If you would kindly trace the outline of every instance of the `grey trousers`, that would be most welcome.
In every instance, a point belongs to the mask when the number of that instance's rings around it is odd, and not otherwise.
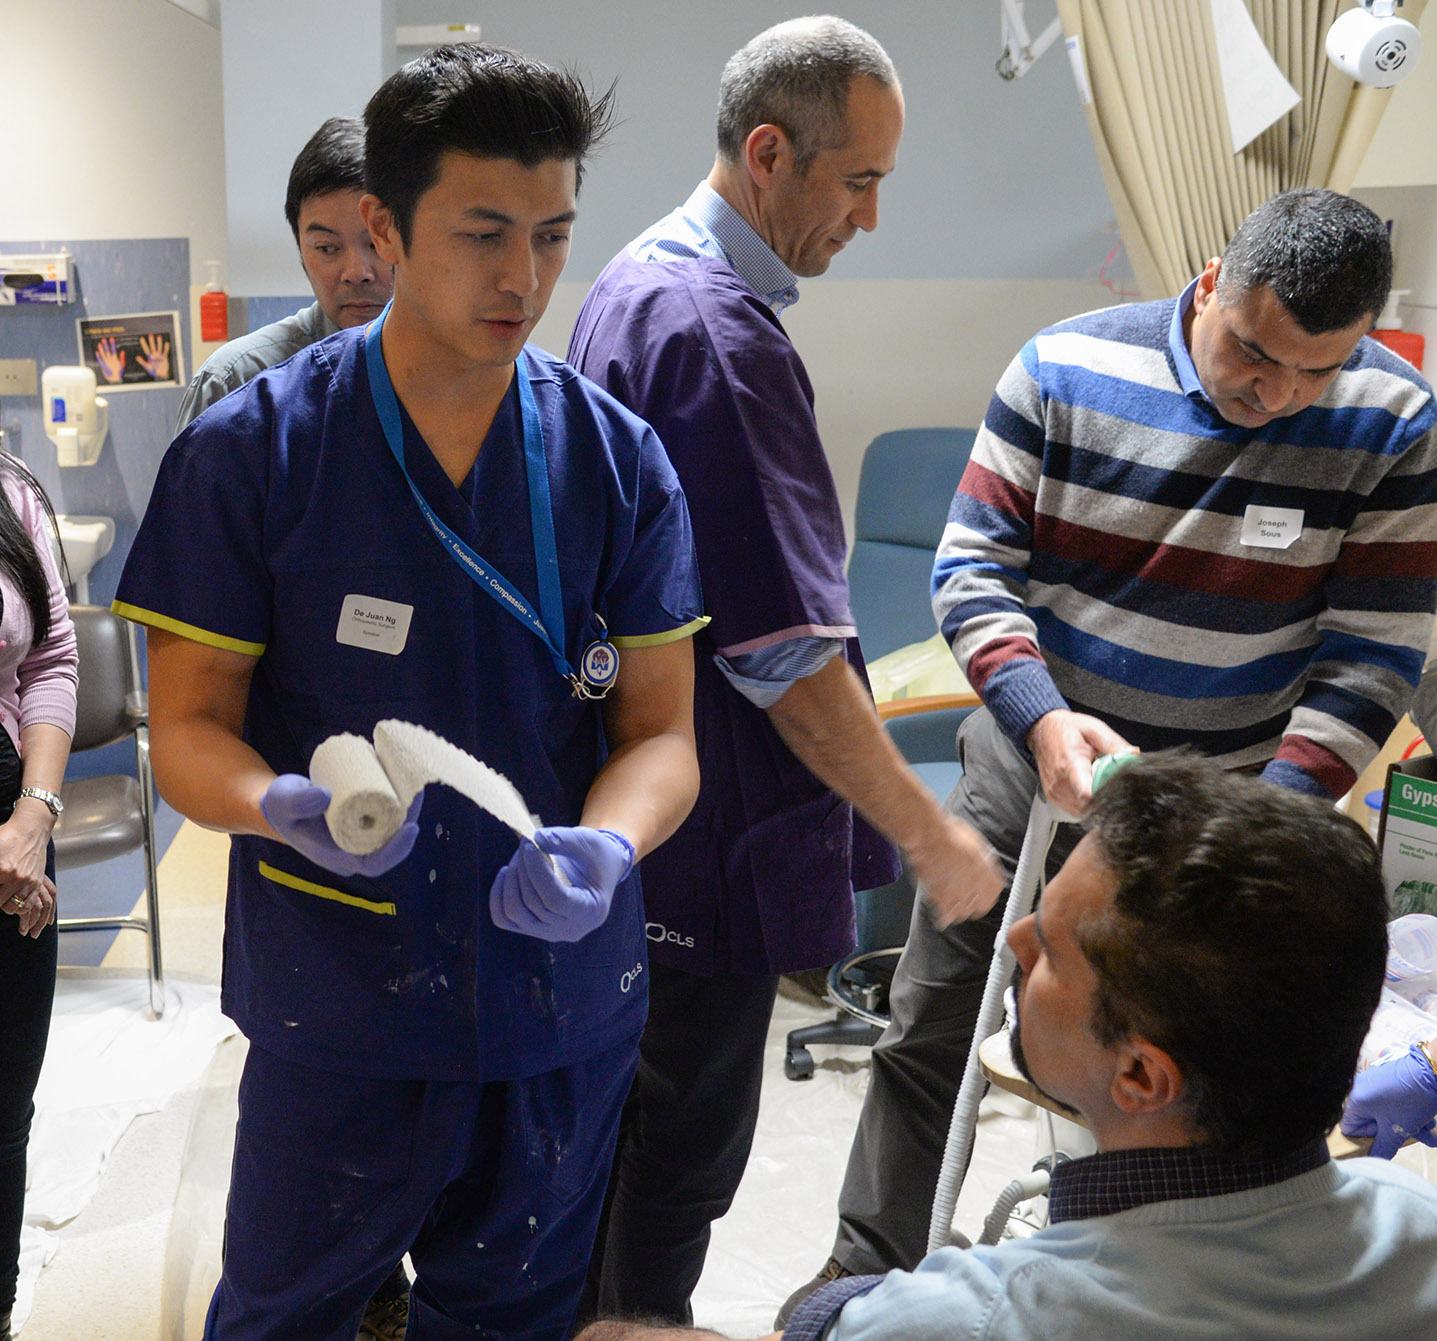
[[[860,1274],[913,1268],[925,1254],[933,1199],[952,1112],[961,1081],[1007,893],[984,918],[937,931],[922,901],[916,901],[908,940],[898,965],[890,997],[891,1023],[873,1049],[871,1076],[839,1201],[840,1226],[832,1255],[848,1270]],[[958,757],[964,772],[946,807],[981,831],[996,851],[1012,880],[1038,781],[1033,767],[999,730],[985,709],[965,719],[957,738]],[[1049,853],[1048,875],[1055,873],[1082,835],[1079,825],[1060,825]]]

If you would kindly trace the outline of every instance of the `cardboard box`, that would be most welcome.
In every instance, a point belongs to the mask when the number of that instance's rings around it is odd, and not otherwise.
[[[1437,914],[1437,758],[1429,754],[1389,764],[1378,837],[1384,881],[1393,918],[1415,912]]]
[[[1366,795],[1374,791],[1385,794],[1389,765],[1403,757],[1406,751],[1422,738],[1409,716],[1404,715],[1391,735],[1360,775],[1345,801],[1344,812],[1366,827],[1371,820],[1365,802]],[[1427,752],[1424,746],[1417,746]]]

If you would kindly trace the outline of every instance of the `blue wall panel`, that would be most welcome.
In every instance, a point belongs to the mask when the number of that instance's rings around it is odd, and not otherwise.
[[[313,294],[288,297],[249,297],[243,300],[245,305],[244,332],[251,332],[310,306],[314,301]],[[237,336],[241,331],[235,330]]]
[[[91,600],[105,605],[113,597],[123,565],[151,492],[161,458],[169,444],[182,392],[181,388],[157,388],[109,394],[110,428],[98,462],[94,466],[58,468],[55,448],[44,435],[39,396],[0,398],[0,423],[7,431],[6,447],[26,462],[50,495],[57,512],[112,516],[116,525],[116,546],[90,573]],[[0,308],[0,357],[37,359],[41,374],[46,366],[79,362],[75,320],[131,313],[178,310],[183,334],[185,381],[192,373],[187,357],[190,345],[188,240],[182,239],[91,241],[2,239],[0,252],[54,251],[64,244],[76,259],[79,301],[70,305]]]
[[[108,605],[151,493],[160,462],[170,442],[182,388],[156,388],[107,395],[111,424],[98,462],[94,466],[58,468],[54,445],[44,436],[39,395],[0,398],[0,425],[6,430],[6,448],[20,457],[45,487],[58,513],[112,516],[117,527],[114,548],[90,573],[90,600]],[[38,362],[37,378],[48,365],[78,363],[76,319],[176,309],[180,314],[184,351],[184,380],[190,378],[189,247],[186,239],[126,240],[77,242],[2,239],[0,253],[54,251],[65,245],[75,257],[79,301],[65,306],[0,307],[0,358],[29,358]],[[110,772],[133,772],[133,749],[122,743],[72,759],[69,776],[93,776]]]

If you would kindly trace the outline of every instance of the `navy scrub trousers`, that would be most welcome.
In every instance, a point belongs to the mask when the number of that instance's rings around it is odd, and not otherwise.
[[[252,1045],[240,1087],[240,1114],[228,1208],[223,1275],[208,1312],[206,1341],[353,1341],[369,1298],[406,1251],[415,1267],[407,1341],[476,1337],[520,1341],[563,1341],[572,1326],[601,1207],[621,1110],[637,1061],[636,1036],[625,1042],[571,1066],[535,1077],[484,1084],[352,1077],[297,1064]]]

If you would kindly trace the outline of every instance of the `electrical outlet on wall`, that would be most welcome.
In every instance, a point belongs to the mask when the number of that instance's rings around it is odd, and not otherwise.
[[[0,359],[0,396],[33,396],[38,394],[37,373],[37,365],[35,359]]]

